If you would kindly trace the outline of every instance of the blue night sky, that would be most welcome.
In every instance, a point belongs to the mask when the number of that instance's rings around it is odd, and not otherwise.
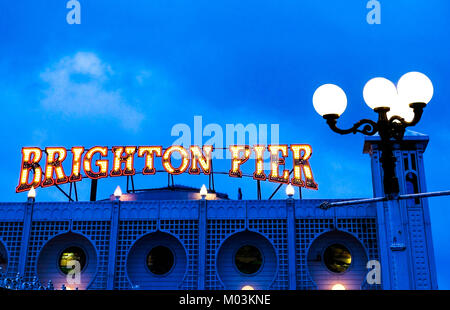
[[[1,135],[4,150],[1,184],[1,201],[26,201],[26,194],[15,194],[15,187],[18,183],[22,146],[64,146],[169,145],[175,142],[170,130],[176,123],[185,123],[193,128],[194,115],[203,116],[203,126],[215,122],[225,128],[225,124],[279,124],[280,143],[310,143],[314,150],[311,165],[319,187],[319,191],[303,190],[304,198],[335,198],[372,197],[372,188],[369,156],[362,153],[363,139],[361,135],[342,136],[332,133],[312,106],[312,96],[316,88],[325,83],[335,83],[345,90],[350,104],[340,120],[343,127],[350,126],[355,120],[376,116],[363,100],[362,91],[366,81],[380,75],[396,82],[405,72],[420,71],[429,76],[435,86],[435,94],[418,126],[414,130],[431,135],[425,157],[428,191],[449,190],[450,163],[445,158],[450,152],[450,87],[450,18],[450,2],[446,0],[381,0],[381,25],[369,25],[366,21],[366,0],[248,1],[161,1],[121,1],[81,0],[81,25],[69,25],[66,21],[66,1],[2,1],[0,5],[0,101],[2,110]],[[450,289],[450,235],[447,230],[450,217],[449,198],[430,198],[430,210],[440,289]],[[255,181],[216,176],[216,189],[236,199],[238,187],[242,187],[245,200],[256,198]],[[118,184],[125,188],[126,178],[110,178],[99,182],[99,198],[107,198]],[[136,187],[147,188],[167,185],[167,175],[161,174],[156,176],[136,177]],[[37,201],[56,201],[65,199],[55,188],[37,189]],[[199,187],[208,181],[207,176],[175,176],[175,183]],[[86,179],[78,185],[81,199],[88,200],[90,182]],[[266,199],[278,185],[265,182],[261,188]],[[215,170],[229,170],[229,161],[215,161]],[[283,189],[276,197],[285,198]]]

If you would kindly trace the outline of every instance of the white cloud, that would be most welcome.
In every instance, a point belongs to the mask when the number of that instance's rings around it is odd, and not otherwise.
[[[152,73],[146,70],[142,70],[136,77],[136,79],[139,85],[142,85],[146,80],[152,76]]]
[[[111,68],[108,64],[102,62],[95,53],[79,52],[72,57],[66,57],[62,59],[51,68],[46,69],[41,75],[42,80],[48,84],[48,88],[44,90],[45,97],[40,101],[43,107],[54,112],[61,113],[65,116],[72,117],[106,117],[119,120],[122,127],[133,130],[137,130],[145,116],[139,112],[126,101],[118,90],[110,90],[106,88],[107,83],[113,76],[113,72]]]

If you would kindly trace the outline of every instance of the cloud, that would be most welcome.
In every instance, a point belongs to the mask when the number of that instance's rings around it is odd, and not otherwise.
[[[79,118],[90,117],[94,118],[101,117],[105,117],[119,120],[122,127],[132,130],[137,130],[144,118],[144,115],[137,111],[134,107],[130,105],[118,90],[111,90],[107,87],[114,74],[110,66],[102,61],[95,53],[79,52],[71,57],[66,57],[62,59],[51,68],[47,68],[41,75],[41,79],[49,85],[44,91],[45,96],[41,101],[41,105],[46,109],[53,112],[60,113],[65,116]]]

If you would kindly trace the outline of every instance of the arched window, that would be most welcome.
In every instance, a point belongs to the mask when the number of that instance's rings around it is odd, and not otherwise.
[[[406,174],[406,193],[408,194],[412,194],[419,193],[418,181],[416,173],[410,172]],[[410,199],[408,200],[408,204],[420,204],[420,199],[418,198],[414,199]]]

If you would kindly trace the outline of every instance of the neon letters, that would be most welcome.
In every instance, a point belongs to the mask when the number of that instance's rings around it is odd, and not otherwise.
[[[212,154],[214,150],[213,146],[207,144],[202,147],[194,145],[187,149],[182,146],[173,145],[165,149],[161,146],[117,146],[110,148],[103,146],[96,146],[89,149],[80,146],[74,147],[69,150],[62,147],[48,147],[44,150],[34,147],[23,147],[22,152],[22,160],[19,183],[16,189],[16,193],[28,191],[33,187],[46,187],[68,183],[79,182],[84,178],[99,179],[108,177],[131,176],[136,174],[151,175],[156,174],[155,158],[160,157],[161,164],[165,172],[173,175],[177,175],[187,172],[193,175],[203,174],[208,175],[212,173]],[[241,169],[252,156],[255,162],[252,178],[261,181],[267,180],[273,182],[293,185],[317,190],[318,186],[314,179],[309,160],[312,154],[312,147],[307,144],[294,144],[290,145],[253,145],[230,145],[231,167],[228,173],[230,177],[243,178],[243,173]],[[270,171],[267,175],[264,170],[264,156],[267,151],[270,155]],[[142,170],[137,171],[135,167],[136,160],[141,158],[145,161]],[[288,170],[286,166],[291,156],[292,169]],[[63,167],[63,162],[71,173],[67,174]],[[70,152],[71,161],[66,160]],[[41,162],[45,154],[45,162]]]

